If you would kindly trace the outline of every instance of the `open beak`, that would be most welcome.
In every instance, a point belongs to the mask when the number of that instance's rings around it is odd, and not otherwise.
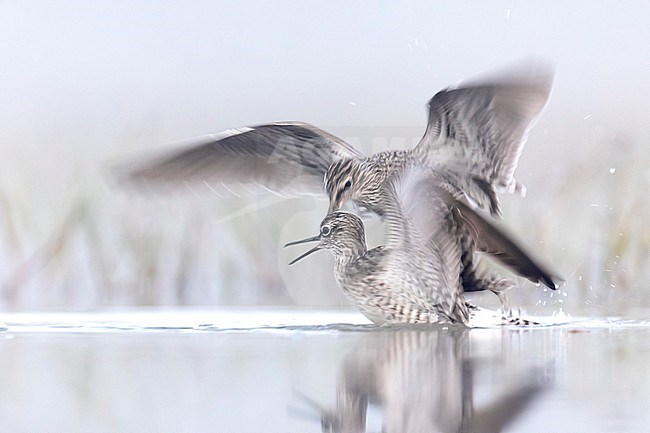
[[[320,236],[315,236],[308,238],[304,239],[287,243],[285,247],[304,243],[320,241]],[[289,265],[293,265],[293,264],[307,256],[321,249],[320,245],[319,245],[309,250],[289,263]]]

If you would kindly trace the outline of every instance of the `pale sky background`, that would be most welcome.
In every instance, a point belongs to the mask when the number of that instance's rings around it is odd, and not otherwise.
[[[516,176],[528,185],[529,197],[518,205],[533,215],[547,208],[569,169],[590,158],[599,163],[603,145],[635,163],[634,186],[650,190],[650,49],[650,1],[516,2],[512,1],[386,2],[331,1],[327,2],[99,1],[0,1],[0,173],[0,190],[5,208],[24,226],[17,241],[5,233],[4,243],[20,245],[1,254],[3,275],[45,241],[69,211],[73,196],[99,190],[110,203],[103,179],[105,162],[130,152],[228,128],[280,120],[304,120],[343,137],[354,127],[425,128],[427,99],[442,88],[527,57],[543,58],[556,66],[555,88],[546,112],[532,132]],[[271,237],[272,245],[259,255],[277,254],[279,244],[292,239]],[[302,272],[331,263],[325,257],[304,266]],[[120,228],[111,226],[99,231],[118,237]],[[321,217],[317,211],[309,223],[315,232]],[[295,251],[271,262],[285,263]],[[302,228],[295,236],[309,235]],[[581,231],[598,230],[582,225]],[[511,210],[513,221],[520,214]]]

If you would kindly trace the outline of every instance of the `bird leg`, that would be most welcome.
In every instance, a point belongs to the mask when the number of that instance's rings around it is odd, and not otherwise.
[[[474,292],[488,290],[492,292],[499,298],[503,314],[508,317],[512,317],[513,313],[508,301],[507,292],[516,286],[515,282],[509,279],[502,278],[492,273],[481,269],[473,254],[467,252],[462,259],[464,267],[460,277],[464,292]]]

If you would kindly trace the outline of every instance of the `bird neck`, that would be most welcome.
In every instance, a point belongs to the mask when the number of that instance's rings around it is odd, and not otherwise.
[[[383,187],[386,180],[397,170],[401,169],[407,163],[409,155],[406,151],[400,150],[392,150],[380,152],[361,162],[359,167],[359,171],[364,174],[358,181],[358,187],[359,192],[355,198],[355,202],[361,207],[367,209],[383,218],[385,205],[384,200],[385,196],[385,192]]]
[[[335,267],[337,271],[342,273],[353,263],[366,254],[367,250],[365,242],[365,239],[358,239],[349,239],[344,242],[339,243],[333,252],[335,259]]]

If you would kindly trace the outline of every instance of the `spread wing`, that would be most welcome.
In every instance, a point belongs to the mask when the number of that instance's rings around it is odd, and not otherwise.
[[[211,188],[221,186],[234,193],[232,187],[237,185],[250,186],[256,185],[283,195],[292,196],[307,194],[324,194],[324,174],[332,162],[342,158],[363,158],[362,154],[342,140],[309,124],[298,122],[283,122],[229,130],[199,138],[189,145],[161,156],[147,158],[143,161],[128,163],[119,168],[120,174],[129,182],[153,187],[187,183],[203,183]]]
[[[452,194],[437,173],[417,167],[412,167],[389,179],[388,183],[390,192],[388,201],[392,203],[387,214],[388,228],[388,239],[387,246],[406,252],[415,258],[418,267],[423,267],[440,282],[444,282],[451,286],[444,296],[451,296],[457,304],[463,299],[458,297],[455,287],[460,285],[458,279],[462,266],[461,257],[465,249],[471,246],[462,244],[463,233],[468,233],[478,250],[489,254],[514,272],[536,283],[542,283],[552,289],[556,289],[559,277],[529,253],[512,238]]]
[[[460,201],[456,201],[455,205],[459,218],[474,240],[479,251],[489,254],[517,274],[535,283],[541,283],[553,290],[557,289],[560,278],[528,253],[509,236],[469,207]]]
[[[503,72],[490,79],[444,90],[436,94],[429,102],[429,117],[426,132],[414,151],[418,153],[481,208],[488,209],[495,215],[500,213],[499,204],[496,192],[524,192],[525,188],[513,178],[529,130],[549,99],[553,76],[552,70],[548,65],[532,64],[521,65]]]
[[[387,203],[385,218],[387,225],[387,249],[398,252],[391,256],[392,266],[398,266],[418,280],[416,286],[425,290],[417,294],[435,305],[449,317],[458,323],[467,323],[468,314],[462,293],[460,277],[463,251],[460,239],[452,228],[453,208],[450,204],[450,195],[440,187],[440,179],[425,174],[418,169],[400,171],[389,178],[386,184]]]

